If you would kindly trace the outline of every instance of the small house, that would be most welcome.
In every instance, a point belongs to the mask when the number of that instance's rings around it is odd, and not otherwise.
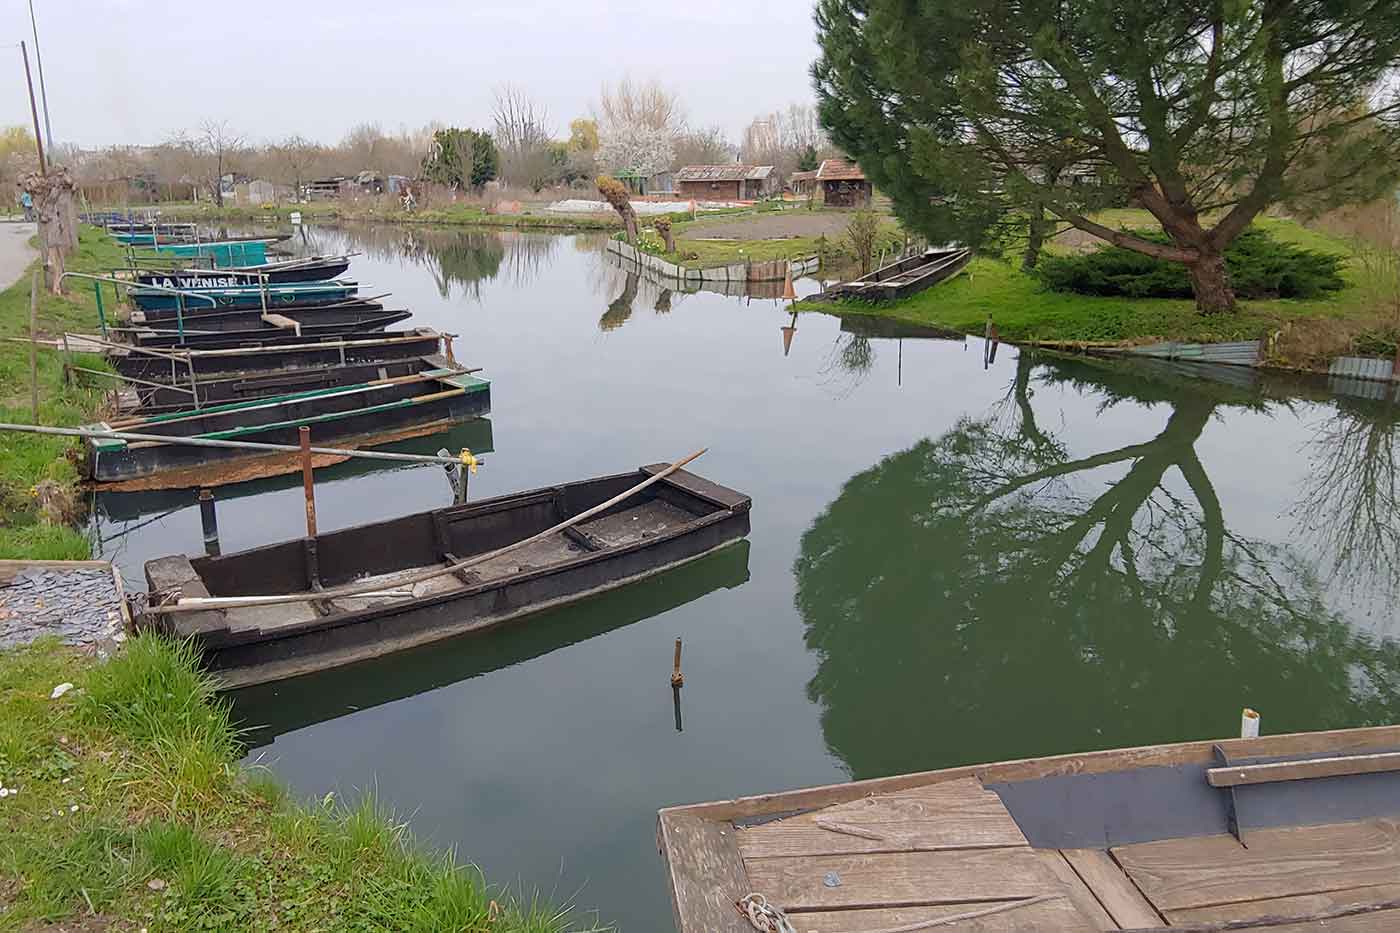
[[[349,181],[343,175],[313,180],[305,185],[306,198],[312,201],[338,199],[342,192],[342,185]]]
[[[771,165],[753,166],[734,163],[721,165],[692,165],[681,168],[675,174],[676,191],[682,197],[697,200],[756,200],[775,193],[778,180]]]
[[[614,177],[623,184],[631,194],[639,196],[656,195],[668,195],[674,193],[675,174],[669,171],[650,173],[634,169],[625,169],[615,173]]]
[[[816,173],[816,182],[822,192],[825,205],[832,207],[869,207],[872,201],[873,187],[857,163],[844,159],[827,159],[822,162]]]
[[[793,172],[789,179],[789,188],[796,196],[811,196],[816,186],[817,170]]]

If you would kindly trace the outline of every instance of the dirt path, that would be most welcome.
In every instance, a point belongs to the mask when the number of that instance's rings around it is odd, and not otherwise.
[[[686,226],[681,236],[687,238],[771,239],[789,237],[814,237],[825,235],[830,238],[844,234],[852,215],[848,212],[795,210],[703,219]]]
[[[29,240],[36,232],[34,223],[12,222],[0,222],[0,290],[7,288],[19,278],[38,253],[29,246]]]

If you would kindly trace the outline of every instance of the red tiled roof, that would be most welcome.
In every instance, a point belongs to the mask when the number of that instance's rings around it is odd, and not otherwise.
[[[816,174],[816,179],[820,181],[865,181],[865,174],[856,163],[843,159],[827,159],[822,162]]]

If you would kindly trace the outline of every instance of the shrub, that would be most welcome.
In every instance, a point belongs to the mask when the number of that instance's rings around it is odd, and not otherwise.
[[[1314,251],[1279,241],[1261,229],[1250,229],[1241,234],[1224,254],[1236,296],[1255,299],[1286,298],[1312,298],[1345,287],[1340,272],[1344,256]],[[1185,265],[1159,259],[1117,246],[1107,246],[1090,253],[1074,256],[1048,256],[1042,259],[1037,273],[1051,289],[1095,295],[1122,295],[1135,297],[1188,298],[1193,294]],[[1134,235],[1158,242],[1169,242],[1161,232],[1134,231]]]

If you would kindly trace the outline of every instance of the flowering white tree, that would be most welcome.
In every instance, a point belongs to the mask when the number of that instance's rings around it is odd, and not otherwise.
[[[674,159],[673,132],[666,127],[653,127],[632,123],[622,123],[608,126],[602,130],[596,158],[599,165],[610,173],[630,171],[649,176],[669,170]]]

